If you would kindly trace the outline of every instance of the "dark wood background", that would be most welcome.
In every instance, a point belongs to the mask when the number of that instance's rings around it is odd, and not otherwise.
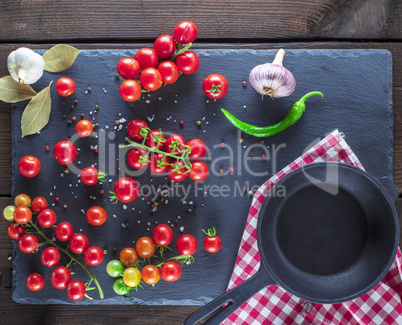
[[[402,193],[402,0],[256,0],[252,1],[232,0],[165,1],[153,0],[134,1],[82,0],[57,1],[51,0],[1,0],[0,7],[0,76],[8,75],[6,59],[11,51],[23,45],[33,48],[48,49],[52,44],[67,43],[83,49],[106,48],[130,48],[144,44],[151,46],[156,37],[164,33],[171,34],[175,25],[182,20],[191,20],[198,26],[199,32],[194,48],[344,48],[370,48],[390,50],[393,56],[394,149],[394,182]],[[90,322],[94,324],[121,323],[138,324],[181,324],[188,314],[196,310],[197,306],[94,306],[79,307],[59,305],[41,306],[15,304],[11,298],[11,242],[6,233],[7,221],[0,217],[0,319],[2,324],[69,324],[77,322]],[[11,104],[0,103],[0,210],[11,203]],[[402,197],[396,203],[402,225]],[[379,91],[373,83],[373,91]]]

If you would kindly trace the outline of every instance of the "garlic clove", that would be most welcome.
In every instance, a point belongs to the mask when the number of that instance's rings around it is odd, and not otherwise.
[[[25,47],[22,47],[10,53],[7,60],[7,66],[10,74],[12,78],[16,81],[21,84],[32,84],[39,80],[43,74],[45,63],[41,55]]]

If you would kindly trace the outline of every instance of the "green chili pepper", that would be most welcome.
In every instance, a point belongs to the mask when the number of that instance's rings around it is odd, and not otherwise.
[[[305,100],[312,96],[317,95],[323,97],[322,93],[318,91],[314,91],[316,92],[311,92],[303,96],[299,101],[295,102],[292,107],[283,119],[279,122],[273,125],[262,127],[252,125],[242,122],[227,111],[221,107],[221,110],[229,121],[236,127],[245,133],[258,137],[264,137],[271,136],[283,131],[300,119],[306,108],[305,104]]]

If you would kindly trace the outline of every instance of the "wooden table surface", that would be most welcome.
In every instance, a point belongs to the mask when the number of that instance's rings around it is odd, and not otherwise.
[[[127,48],[138,47],[144,44],[151,46],[156,37],[162,34],[171,34],[175,25],[182,20],[190,20],[196,23],[199,33],[193,48],[303,48],[316,49],[333,48],[364,49],[369,48],[390,50],[393,56],[394,153],[394,182],[402,193],[402,2],[398,0],[268,0],[236,1],[230,0],[166,1],[146,0],[140,1],[76,0],[64,1],[44,0],[28,1],[2,0],[0,6],[0,76],[7,76],[6,58],[11,51],[23,45],[33,48],[49,49],[53,44],[62,43],[70,44],[82,49],[105,48]],[[90,306],[54,305],[44,306],[16,304],[11,298],[11,242],[6,233],[7,222],[0,217],[0,319],[2,324],[70,324],[76,322],[88,321],[94,324],[122,323],[137,324],[181,324],[188,314],[200,308],[195,306]],[[0,101],[0,171],[0,210],[11,203],[11,105]],[[402,222],[402,197],[395,202]],[[372,91],[377,91],[374,83]]]

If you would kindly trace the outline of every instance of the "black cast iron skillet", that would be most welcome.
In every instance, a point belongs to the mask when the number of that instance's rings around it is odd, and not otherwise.
[[[327,304],[349,301],[362,295],[370,290],[381,281],[389,269],[395,257],[399,240],[398,218],[394,204],[399,192],[392,182],[386,178],[378,180],[358,168],[345,164],[332,162],[309,164],[288,174],[277,183],[265,200],[261,208],[257,226],[257,237],[262,266],[255,275],[198,310],[186,319],[185,324],[194,324],[214,312],[214,316],[206,322],[210,324],[219,324],[254,294],[267,286],[276,285],[309,302]]]

